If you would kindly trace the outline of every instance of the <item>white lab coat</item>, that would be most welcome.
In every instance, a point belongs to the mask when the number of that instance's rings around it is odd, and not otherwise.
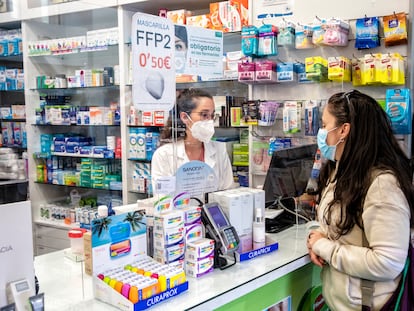
[[[175,175],[177,169],[182,165],[190,161],[185,151],[184,140],[180,140],[175,143],[169,143],[158,148],[153,155],[151,165],[151,174],[153,187],[157,178]],[[204,162],[213,168],[218,180],[218,190],[223,190],[232,188],[234,182],[232,168],[226,149],[226,146],[223,142],[211,141],[204,144]],[[173,159],[175,158],[176,160],[176,167]]]

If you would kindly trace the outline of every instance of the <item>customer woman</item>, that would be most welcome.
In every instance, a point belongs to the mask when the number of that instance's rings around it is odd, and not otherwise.
[[[373,293],[367,300],[372,302],[371,310],[379,310],[386,302],[397,288],[407,256],[412,219],[414,196],[410,163],[393,134],[389,118],[374,98],[357,91],[332,95],[323,111],[321,128],[318,133],[318,145],[322,155],[327,161],[320,174],[319,201],[317,216],[320,228],[309,233],[307,244],[311,261],[322,268],[321,276],[324,299],[332,310],[361,310],[362,300],[361,279],[374,281]]]
[[[157,178],[175,175],[177,168],[190,161],[195,160],[204,162],[214,170],[217,180],[218,190],[230,189],[233,185],[233,176],[232,167],[224,143],[211,140],[215,131],[214,127],[215,109],[213,98],[210,94],[202,90],[194,89],[190,89],[180,94],[177,99],[176,108],[170,117],[167,125],[164,129],[161,136],[161,141],[168,142],[156,150],[153,156],[151,166],[151,172],[153,183],[156,183]],[[184,127],[184,135],[180,136],[178,129]],[[173,127],[174,120],[177,120]]]

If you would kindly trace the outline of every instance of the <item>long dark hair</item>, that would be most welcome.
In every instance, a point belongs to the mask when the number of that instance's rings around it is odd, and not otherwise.
[[[180,112],[185,112],[189,114],[198,106],[200,98],[206,98],[213,99],[212,95],[204,90],[198,89],[185,89],[178,95],[175,108],[170,113],[166,126],[162,129],[161,138],[161,143],[171,142],[171,140],[174,135],[173,131],[175,130],[178,137],[176,138],[182,138],[185,136],[179,134],[185,132],[179,129],[186,128],[180,117]],[[176,126],[173,126],[173,123],[176,123]]]
[[[336,118],[337,126],[347,123],[351,124],[350,131],[345,144],[343,153],[338,164],[329,160],[321,170],[319,183],[320,195],[331,177],[336,183],[333,199],[329,204],[324,217],[328,224],[332,224],[333,205],[338,203],[341,207],[340,218],[336,224],[338,236],[346,234],[353,228],[355,224],[362,228],[362,215],[364,200],[372,180],[372,172],[377,169],[383,172],[387,171],[393,173],[410,206],[411,212],[411,226],[413,226],[413,211],[414,193],[412,182],[412,171],[409,159],[399,145],[393,133],[390,120],[385,112],[375,99],[358,91],[354,90],[350,92],[335,94],[329,98],[326,109]],[[331,176],[337,167],[336,175]]]

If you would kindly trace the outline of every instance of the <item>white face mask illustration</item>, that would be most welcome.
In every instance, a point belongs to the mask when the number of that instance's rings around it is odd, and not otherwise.
[[[185,68],[186,62],[186,51],[176,51],[175,54],[175,62],[176,72],[179,73],[183,73]]]
[[[195,138],[202,142],[206,143],[210,141],[213,136],[215,132],[214,124],[214,120],[208,120],[198,121],[194,122],[189,115],[188,117],[193,123],[190,129],[193,136]]]

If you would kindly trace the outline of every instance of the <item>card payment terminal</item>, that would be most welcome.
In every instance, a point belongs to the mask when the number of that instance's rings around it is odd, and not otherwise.
[[[202,221],[206,229],[206,233],[216,242],[216,247],[218,247],[223,255],[227,254],[231,254],[238,249],[240,241],[237,233],[235,229],[229,222],[227,218],[222,209],[218,203],[210,203],[202,205]]]

